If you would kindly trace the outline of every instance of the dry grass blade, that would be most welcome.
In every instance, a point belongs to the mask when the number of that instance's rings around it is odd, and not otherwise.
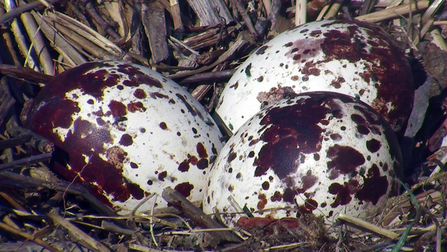
[[[69,66],[75,66],[87,62],[87,60],[70,44],[64,36],[45,20],[45,19],[42,15],[38,13],[33,11],[32,14],[36,20],[47,39],[51,41],[51,44],[58,53],[63,56],[65,63],[69,64]]]
[[[373,22],[378,22],[383,21],[389,19],[396,18],[409,13],[413,13],[422,11],[429,7],[429,1],[423,0],[421,1],[417,1],[412,3],[386,9],[368,14],[356,17],[356,19],[360,21]]]
[[[432,42],[438,46],[441,49],[445,51],[447,51],[447,44],[445,40],[441,35],[439,30],[437,29],[435,29],[431,31],[430,34],[432,37]]]
[[[364,231],[368,231],[372,233],[377,234],[390,239],[395,239],[399,238],[399,234],[393,232],[385,229],[373,224],[354,217],[343,214],[341,214],[336,218],[339,220],[352,226],[360,229]]]
[[[339,11],[342,5],[343,1],[344,0],[337,0],[339,1],[334,1],[334,2],[328,10],[325,16],[324,17],[325,20],[327,20],[331,19],[335,17]]]
[[[34,49],[37,54],[37,59],[39,60],[43,73],[50,75],[55,74],[54,65],[47,46],[44,40],[39,27],[37,26],[36,22],[33,17],[30,13],[23,13],[20,17],[30,40]]]
[[[21,29],[19,24],[18,19],[14,19],[11,23],[11,30],[14,35],[15,40],[19,49],[20,53],[26,58],[26,62],[27,66],[34,70],[39,71],[40,71],[39,63],[35,60],[35,56],[30,49],[30,46],[27,41]],[[9,12],[16,8],[16,7],[15,3],[11,0],[7,0],[4,2],[5,6],[5,10]]]
[[[426,23],[428,20],[432,18],[434,14],[442,5],[445,1],[446,0],[436,0],[430,5],[424,13],[422,17],[422,23]]]
[[[58,12],[48,13],[44,18],[47,22],[54,24],[55,29],[61,32],[67,38],[76,43],[77,47],[82,47],[83,49],[91,54],[96,58],[101,59],[118,59],[123,58],[124,52],[117,46],[109,40],[104,37],[89,27],[86,26],[80,22],[68,16]]]

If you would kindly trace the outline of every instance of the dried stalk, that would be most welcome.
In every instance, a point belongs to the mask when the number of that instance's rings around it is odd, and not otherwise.
[[[20,17],[27,33],[32,43],[34,49],[37,54],[37,57],[40,63],[40,66],[45,74],[53,75],[55,71],[54,70],[53,62],[47,47],[41,33],[39,28],[37,26],[35,21],[33,17],[30,13],[22,13]]]
[[[324,20],[323,19],[324,17],[327,13],[330,7],[330,5],[325,5],[321,10],[319,14],[316,19],[316,21]]]
[[[396,18],[409,13],[413,13],[424,10],[424,9],[428,8],[429,4],[429,1],[423,0],[415,2],[414,2],[410,4],[403,5],[386,9],[368,14],[356,17],[355,19],[356,19],[360,21],[371,22],[378,22],[383,21],[389,19]]]
[[[432,43],[436,44],[439,48],[445,51],[447,51],[447,44],[445,40],[440,33],[439,29],[435,29],[431,31],[430,34],[432,37]]]
[[[20,52],[26,59],[26,64],[32,69],[40,72],[40,68],[38,63],[37,62],[34,58],[32,53],[32,49],[30,52],[30,47],[26,40],[26,39],[21,30],[17,19],[14,19],[11,23],[11,30],[13,34]],[[16,8],[14,1],[10,0],[5,0],[5,3],[4,1],[6,11],[9,12]]]
[[[109,40],[94,30],[78,21],[62,13],[58,12],[53,13],[49,13],[49,16],[55,21],[53,22],[59,23],[64,26],[74,31],[98,46],[107,52],[121,58],[124,54],[120,47],[113,43]]]
[[[365,231],[365,230],[382,236],[393,240],[399,238],[399,234],[393,232],[380,227],[373,224],[357,218],[346,215],[341,213],[337,218],[337,220],[342,221],[345,223],[347,223],[351,226],[358,228]]]
[[[295,25],[298,26],[306,23],[307,15],[307,0],[296,0],[295,20]]]
[[[37,0],[25,5],[15,8],[7,13],[7,14],[0,16],[0,25],[4,24],[19,16],[21,14],[37,8],[42,6],[43,4],[41,1]],[[50,0],[47,2],[52,3],[56,3],[60,1],[61,0]],[[7,4],[8,3],[6,2],[10,0],[5,0],[5,4]]]
[[[445,0],[435,0],[427,9],[424,13],[422,17],[422,18],[421,22],[424,24],[434,17],[435,12],[445,3]]]
[[[325,20],[327,20],[331,19],[335,17],[339,11],[342,5],[344,0],[336,0],[338,1],[334,1],[334,2],[329,9],[324,17]]]
[[[31,13],[34,17],[44,34],[51,43],[53,47],[58,53],[64,57],[65,62],[71,66],[75,66],[87,62],[87,60],[69,43],[65,37],[45,20],[42,15],[36,12],[32,11]]]

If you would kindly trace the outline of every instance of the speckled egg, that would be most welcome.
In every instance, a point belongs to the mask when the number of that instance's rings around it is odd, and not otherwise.
[[[233,226],[242,215],[234,214],[238,210],[227,200],[231,195],[239,207],[245,207],[257,217],[281,218],[298,216],[305,213],[312,213],[318,216],[324,216],[329,223],[338,212],[365,219],[375,216],[380,209],[386,202],[391,192],[395,192],[396,187],[393,178],[400,173],[401,155],[398,143],[394,132],[382,117],[368,105],[349,96],[332,92],[309,92],[290,99],[284,99],[264,108],[244,124],[227,142],[210,171],[210,179],[204,206],[205,213],[213,213],[215,207],[219,213],[225,213],[222,218],[227,225]]]
[[[22,120],[28,128],[53,142],[58,148],[53,157],[55,170],[66,179],[85,184],[100,199],[124,211],[131,210],[143,199],[151,194],[161,195],[164,188],[170,186],[192,201],[202,201],[208,178],[209,169],[222,145],[220,133],[213,120],[204,108],[182,87],[158,73],[144,67],[120,62],[90,62],[68,70],[57,76],[42,89],[29,107],[29,111]],[[142,212],[154,206],[162,207],[168,204],[160,197],[154,197],[138,209]]]
[[[395,131],[399,131],[406,122],[411,111],[414,91],[411,69],[400,49],[394,45],[392,40],[378,28],[366,23],[325,20],[306,24],[278,35],[253,53],[237,70],[224,89],[217,106],[216,110],[230,131],[234,132],[247,120],[260,110],[263,104],[269,104],[277,100],[299,93],[310,91],[328,91],[341,93],[356,97],[373,107],[377,111],[387,120]]]

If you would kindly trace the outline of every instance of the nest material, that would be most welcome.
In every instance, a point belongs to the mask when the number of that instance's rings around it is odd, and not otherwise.
[[[239,1],[199,0],[177,1],[72,1],[42,0],[26,3],[3,0],[0,9],[0,20],[2,36],[0,40],[0,78],[0,114],[2,161],[0,165],[0,198],[1,202],[0,251],[79,251],[87,249],[95,251],[219,250],[226,251],[268,250],[317,251],[380,251],[391,248],[409,251],[439,251],[446,246],[446,180],[447,146],[442,141],[447,132],[445,87],[447,82],[446,9],[445,1],[354,1],[348,2],[324,0],[302,1]],[[163,197],[177,208],[158,210],[152,213],[121,216],[99,202],[81,186],[59,179],[45,166],[54,148],[52,144],[17,125],[21,110],[26,109],[25,101],[36,94],[40,83],[48,82],[54,74],[88,61],[112,59],[138,63],[152,68],[182,84],[210,111],[214,109],[219,93],[237,66],[255,47],[281,32],[310,20],[349,18],[377,24],[398,42],[401,47],[420,69],[413,67],[416,80],[421,76],[419,95],[415,107],[423,109],[411,118],[419,126],[409,131],[410,144],[415,146],[414,155],[407,156],[405,162],[414,167],[410,189],[389,201],[389,205],[374,224],[340,214],[335,230],[338,235],[331,236],[322,220],[312,215],[304,215],[299,218],[281,220],[248,218],[242,213],[241,226],[229,230],[172,190],[166,189]]]

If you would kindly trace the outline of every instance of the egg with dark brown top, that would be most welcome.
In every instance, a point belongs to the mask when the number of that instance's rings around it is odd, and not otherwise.
[[[228,199],[231,195],[240,208],[246,207],[256,217],[282,218],[287,217],[295,217],[308,213],[323,216],[330,222],[339,212],[365,219],[375,216],[384,205],[396,184],[393,180],[401,171],[401,154],[395,134],[389,125],[379,114],[366,104],[346,95],[330,92],[307,92],[290,99],[284,99],[264,108],[244,124],[227,142],[210,171],[210,179],[204,204],[204,212],[211,214],[217,209],[226,224],[233,226],[242,215],[234,213],[240,211]]]
[[[395,131],[401,130],[405,124],[412,109],[414,88],[411,69],[403,53],[385,33],[373,25],[365,23],[336,20],[327,20],[308,23],[280,34],[255,51],[236,71],[225,87],[219,100],[216,111],[230,130],[234,132],[247,120],[256,113],[265,104],[269,104],[275,101],[298,93],[314,91],[328,91],[341,93],[356,97],[373,107],[377,111],[387,120]]]
[[[153,194],[159,195],[140,207],[140,211],[149,210],[152,206],[161,207],[168,205],[160,196],[165,187],[172,187],[192,201],[201,201],[208,178],[209,169],[222,146],[221,135],[214,121],[203,107],[182,87],[158,73],[142,66],[118,62],[91,62],[72,68],[57,76],[41,90],[29,108],[29,112],[24,120],[26,126],[54,143],[58,148],[53,157],[55,171],[67,179],[85,184],[101,200],[124,211],[131,210],[143,199]]]

